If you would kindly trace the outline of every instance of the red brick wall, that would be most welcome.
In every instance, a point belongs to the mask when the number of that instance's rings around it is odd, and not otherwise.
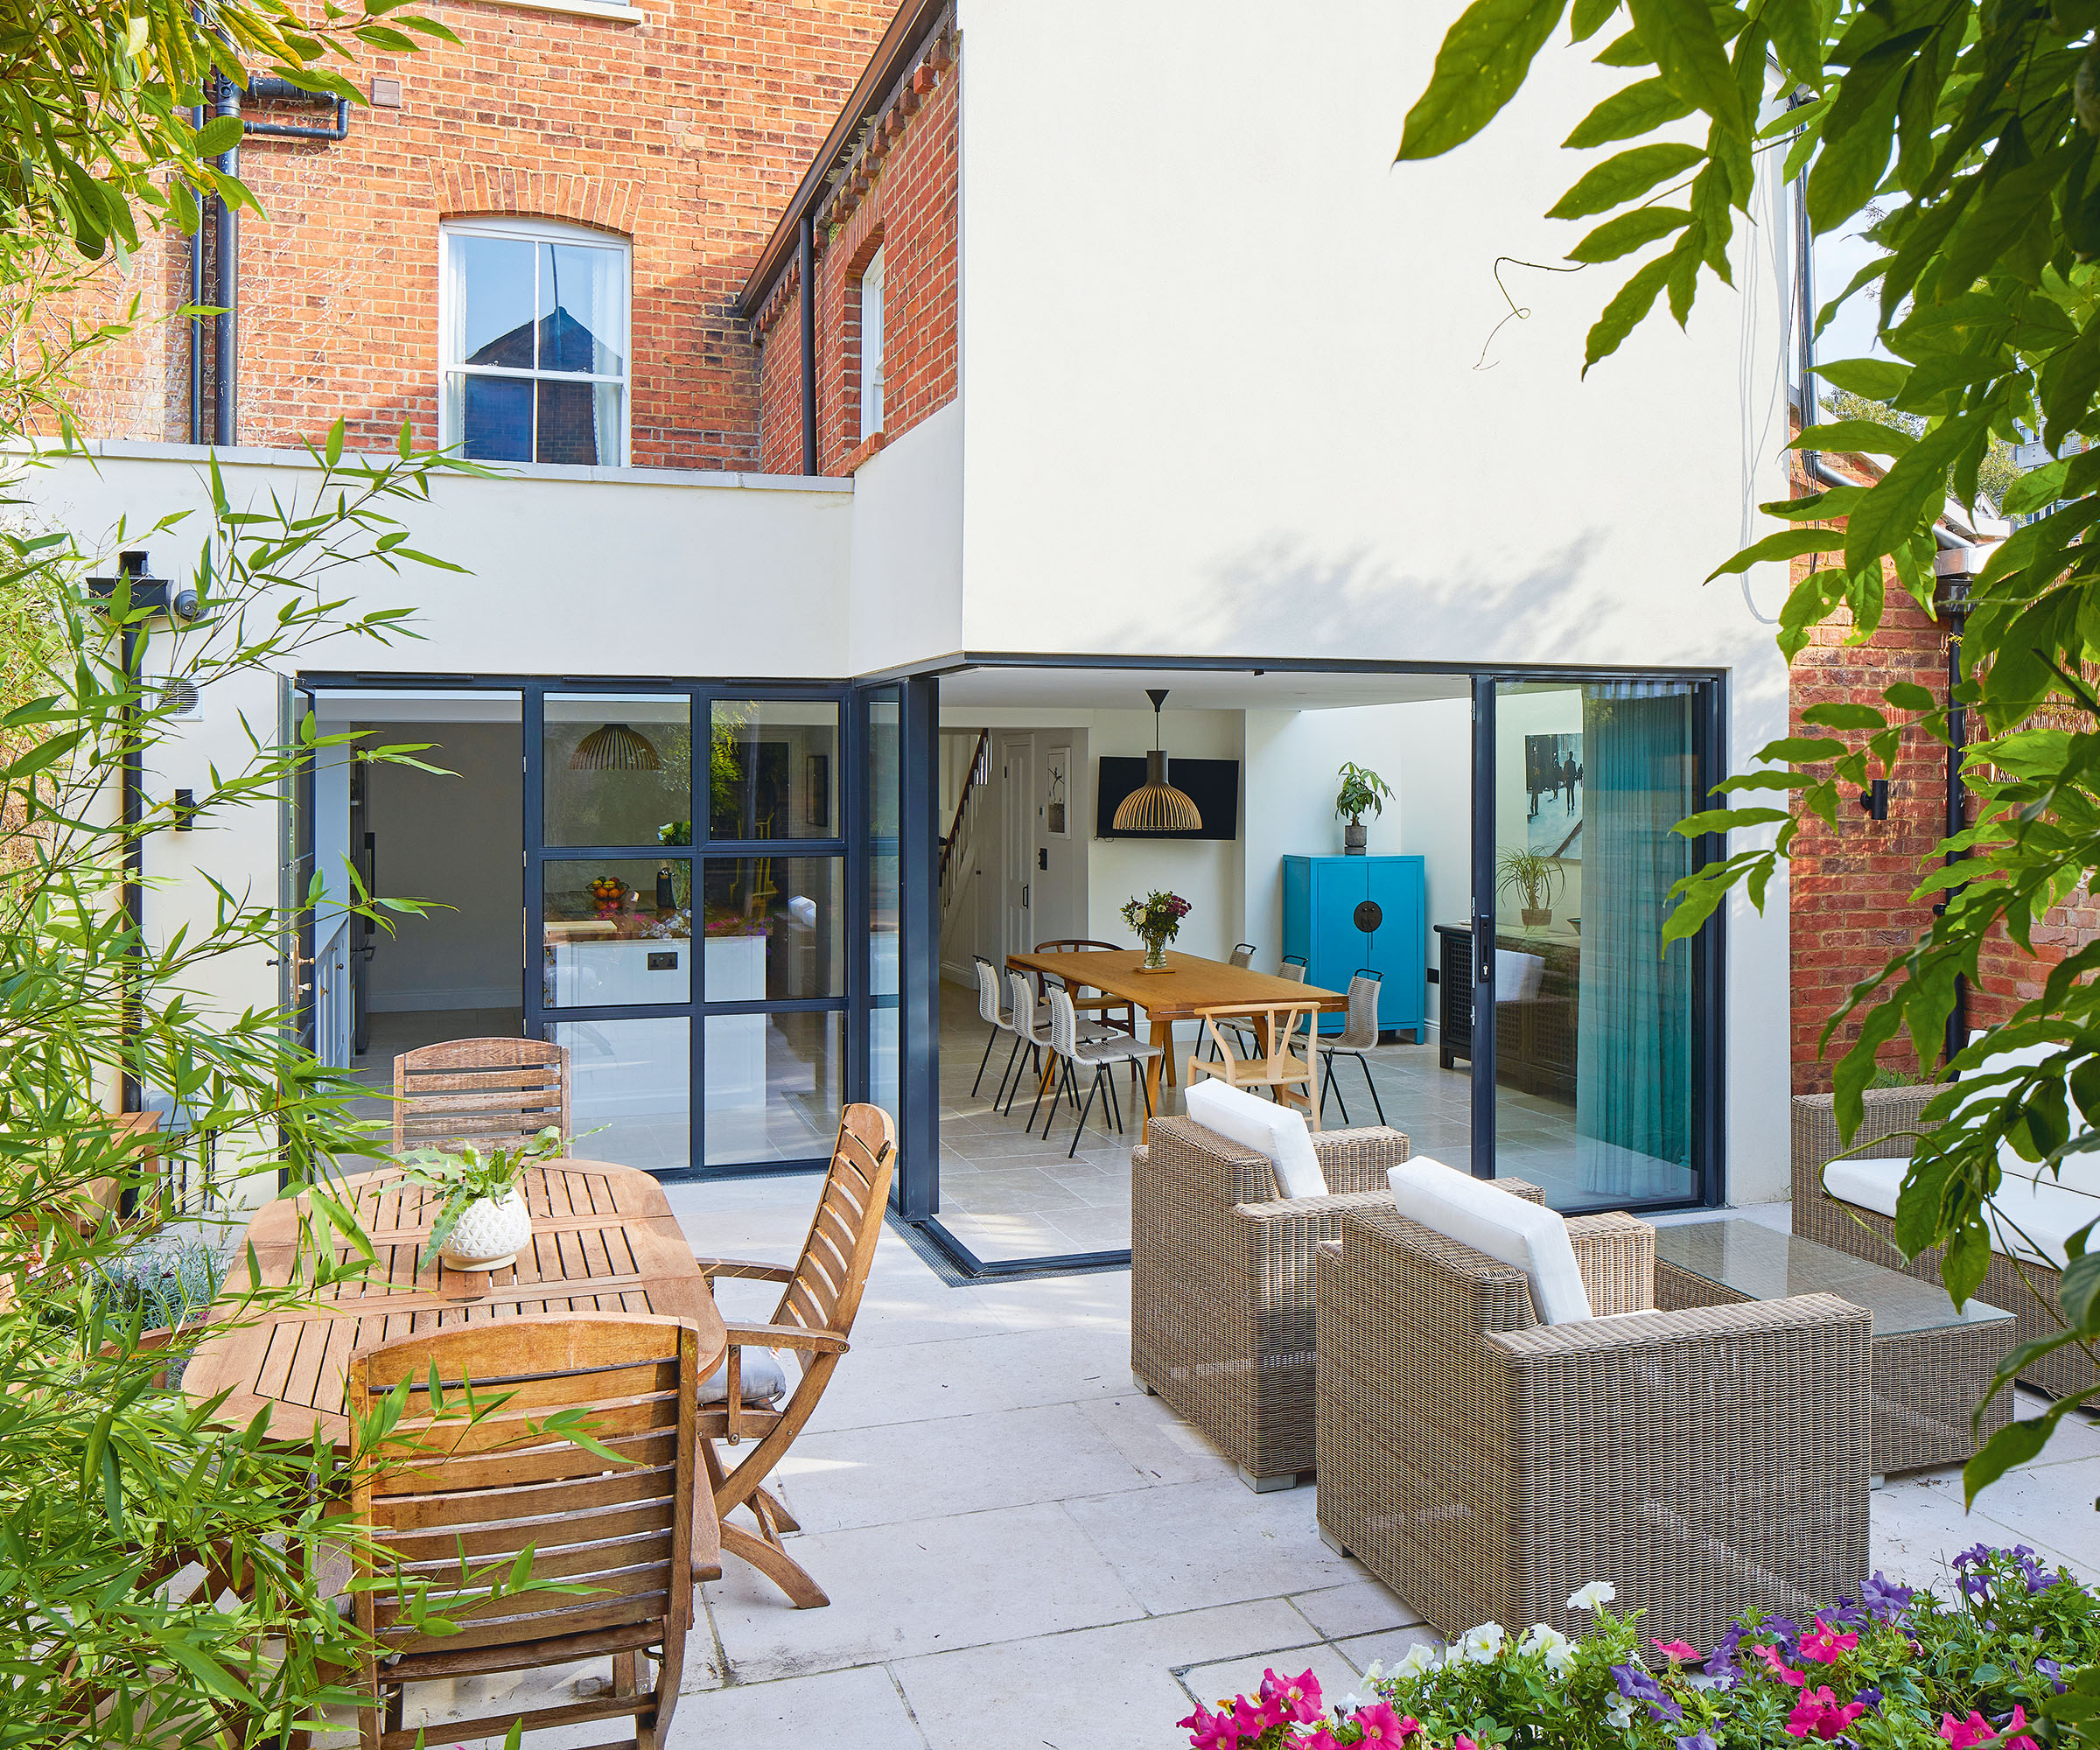
[[[759,465],[760,367],[752,335],[730,307],[794,187],[887,23],[895,0],[642,0],[643,24],[450,0],[428,9],[462,39],[409,57],[378,56],[358,73],[400,79],[404,107],[354,110],[349,139],[331,144],[256,139],[243,146],[242,175],[271,218],[245,217],[242,231],[240,440],[246,444],[297,444],[342,416],[358,446],[387,443],[405,416],[424,443],[437,438],[438,222],[450,215],[510,214],[572,220],[633,238],[631,461],[637,466],[753,469]],[[94,435],[178,440],[185,435],[186,340],[175,325],[144,332],[89,373],[85,398]],[[154,309],[171,308],[186,287],[178,242],[145,250],[126,277]],[[318,112],[275,105],[252,108],[256,117],[311,122]]]
[[[958,68],[952,38],[928,45],[905,101],[879,116],[858,165],[819,217],[816,273],[819,466],[823,473],[850,473],[866,456],[955,399],[957,383]],[[769,296],[760,316],[766,387],[761,452],[767,469],[800,470],[799,288],[792,270]],[[879,246],[885,263],[885,340],[884,430],[873,438],[860,433],[859,276]]]
[[[1834,830],[1811,817],[1796,840],[1790,872],[1792,1077],[1796,1092],[1828,1091],[1832,1064],[1858,1034],[1858,1022],[1848,1021],[1819,1054],[1821,1031],[1856,983],[1880,971],[1889,957],[1930,928],[1932,909],[1908,898],[1930,866],[1945,826],[1946,749],[1921,735],[1908,738],[1891,777],[1887,820],[1876,822],[1848,796]],[[1883,620],[1870,641],[1848,646],[1853,621],[1844,610],[1815,631],[1790,671],[1789,733],[1828,733],[1802,722],[1803,710],[1822,701],[1853,702],[1886,709],[1882,692],[1899,681],[1913,682],[1942,700],[1946,690],[1946,643],[1940,626],[1916,606],[1890,572]],[[2083,893],[2074,905],[2054,908],[2033,936],[2037,954],[2032,957],[2002,935],[1985,944],[1966,1007],[1971,1027],[2004,1020],[2016,1004],[2038,994],[2049,969],[2068,952],[2100,936],[2100,909]],[[1884,1048],[1883,1062],[1896,1069],[1918,1068],[1907,1037]],[[1842,458],[1830,457],[1838,471],[1868,480]],[[1806,573],[1806,559],[1795,564],[1795,580]]]

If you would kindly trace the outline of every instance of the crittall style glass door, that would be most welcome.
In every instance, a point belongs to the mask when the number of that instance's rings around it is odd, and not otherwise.
[[[845,689],[628,685],[529,685],[525,690],[526,1031],[569,1046],[579,1152],[657,1172],[790,1170],[822,1163],[830,1154],[841,1106],[862,1080],[850,1059],[862,1044],[849,1024],[871,955],[849,949],[866,850],[847,836],[853,726]]]

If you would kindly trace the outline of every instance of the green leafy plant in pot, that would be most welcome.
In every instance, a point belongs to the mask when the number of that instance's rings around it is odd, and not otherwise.
[[[530,1241],[530,1216],[522,1194],[522,1174],[529,1164],[563,1155],[569,1144],[556,1128],[550,1125],[522,1146],[480,1151],[471,1145],[453,1151],[419,1148],[402,1158],[406,1178],[441,1194],[423,1263],[440,1258],[455,1268],[489,1270],[509,1265]]]
[[[1382,816],[1383,802],[1395,794],[1378,774],[1347,761],[1337,771],[1341,782],[1336,801],[1335,813],[1345,820],[1344,849],[1347,855],[1366,855],[1368,831],[1362,818],[1366,811]]]
[[[1566,870],[1558,859],[1526,849],[1514,847],[1504,850],[1497,858],[1498,895],[1516,892],[1521,900],[1520,914],[1526,928],[1544,928],[1552,923],[1551,902],[1566,880]]]

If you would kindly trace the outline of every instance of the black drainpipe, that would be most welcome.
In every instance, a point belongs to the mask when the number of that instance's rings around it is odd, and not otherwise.
[[[800,218],[798,252],[800,283],[799,316],[802,395],[801,398],[802,471],[806,476],[818,473],[817,420],[816,368],[816,290],[814,282],[814,215],[807,207]]]
[[[1948,703],[1944,833],[1950,837],[1966,830],[1966,793],[1961,777],[1965,744],[1965,708],[1958,702],[1957,690],[1963,682],[1963,643],[1969,606],[1973,550],[1964,548],[1939,552],[1936,556],[1938,581],[1935,607],[1946,629],[1946,678]],[[1968,1044],[1967,979],[1956,974],[1943,1052],[1950,1060]],[[1941,913],[1963,890],[1959,885],[1948,890],[1936,911]],[[1950,851],[1945,859],[1949,866],[1964,860],[1964,853]]]
[[[239,233],[237,214],[221,196],[214,201],[214,302],[220,309],[214,320],[214,411],[213,443],[225,448],[236,442],[238,371],[237,318]],[[217,81],[214,116],[240,116],[242,88],[222,76]],[[221,153],[216,168],[229,178],[238,175],[238,146]]]
[[[131,939],[126,953],[133,966],[122,998],[121,1035],[122,1042],[122,1110],[133,1114],[143,1109],[142,1088],[132,1061],[132,1052],[138,1034],[139,992],[138,964],[143,959],[143,838],[138,830],[143,816],[143,752],[138,740],[136,701],[129,698],[122,710],[122,810],[125,833],[122,904]],[[120,654],[127,692],[135,692],[139,683],[141,631],[138,622],[125,625],[120,634]],[[119,555],[119,571],[130,580],[134,592],[147,575],[148,555],[143,550],[126,550]]]
[[[192,314],[189,320],[189,398],[187,442],[194,446],[205,442],[204,396],[204,326],[202,316]],[[188,238],[189,301],[193,312],[205,304],[205,224],[200,214],[196,228]],[[205,123],[205,112],[200,105],[192,109],[192,126],[200,132]]]
[[[247,86],[248,95],[257,100],[325,106],[332,102],[335,120],[331,127],[246,121],[243,137],[258,136],[338,143],[347,136],[349,106],[346,99],[311,92],[285,80],[270,77],[251,78]]]

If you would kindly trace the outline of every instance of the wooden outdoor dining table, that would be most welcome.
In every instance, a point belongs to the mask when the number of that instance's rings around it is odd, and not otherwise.
[[[654,1177],[635,1169],[586,1160],[560,1159],[527,1168],[522,1183],[532,1220],[532,1242],[514,1267],[490,1272],[455,1270],[439,1262],[419,1268],[438,1196],[390,1167],[345,1181],[343,1190],[378,1256],[363,1278],[325,1291],[318,1301],[243,1321],[237,1298],[248,1280],[245,1249],[211,1318],[229,1326],[204,1338],[184,1372],[183,1392],[198,1402],[230,1391],[220,1415],[243,1424],[266,1408],[272,1436],[290,1439],[321,1438],[347,1446],[343,1381],[353,1352],[404,1337],[530,1313],[650,1313],[682,1320],[698,1332],[704,1376],[719,1365],[728,1348],[724,1326],[692,1250]],[[290,1281],[304,1200],[284,1199],[260,1209],[247,1230],[265,1285]],[[339,1262],[354,1256],[346,1243],[337,1242]]]
[[[1172,1023],[1194,1018],[1200,1010],[1236,1010],[1253,1016],[1261,1054],[1270,1054],[1267,1018],[1257,1011],[1289,1004],[1326,1012],[1347,1012],[1347,995],[1196,956],[1168,949],[1166,971],[1143,971],[1144,949],[1096,949],[1066,952],[1011,954],[1006,962],[1009,968],[1053,975],[1074,990],[1083,987],[1144,1007],[1150,1020],[1151,1042],[1162,1049],[1145,1068],[1148,1110],[1142,1136],[1149,1140],[1150,1115],[1158,1110],[1161,1068],[1173,1050]]]

